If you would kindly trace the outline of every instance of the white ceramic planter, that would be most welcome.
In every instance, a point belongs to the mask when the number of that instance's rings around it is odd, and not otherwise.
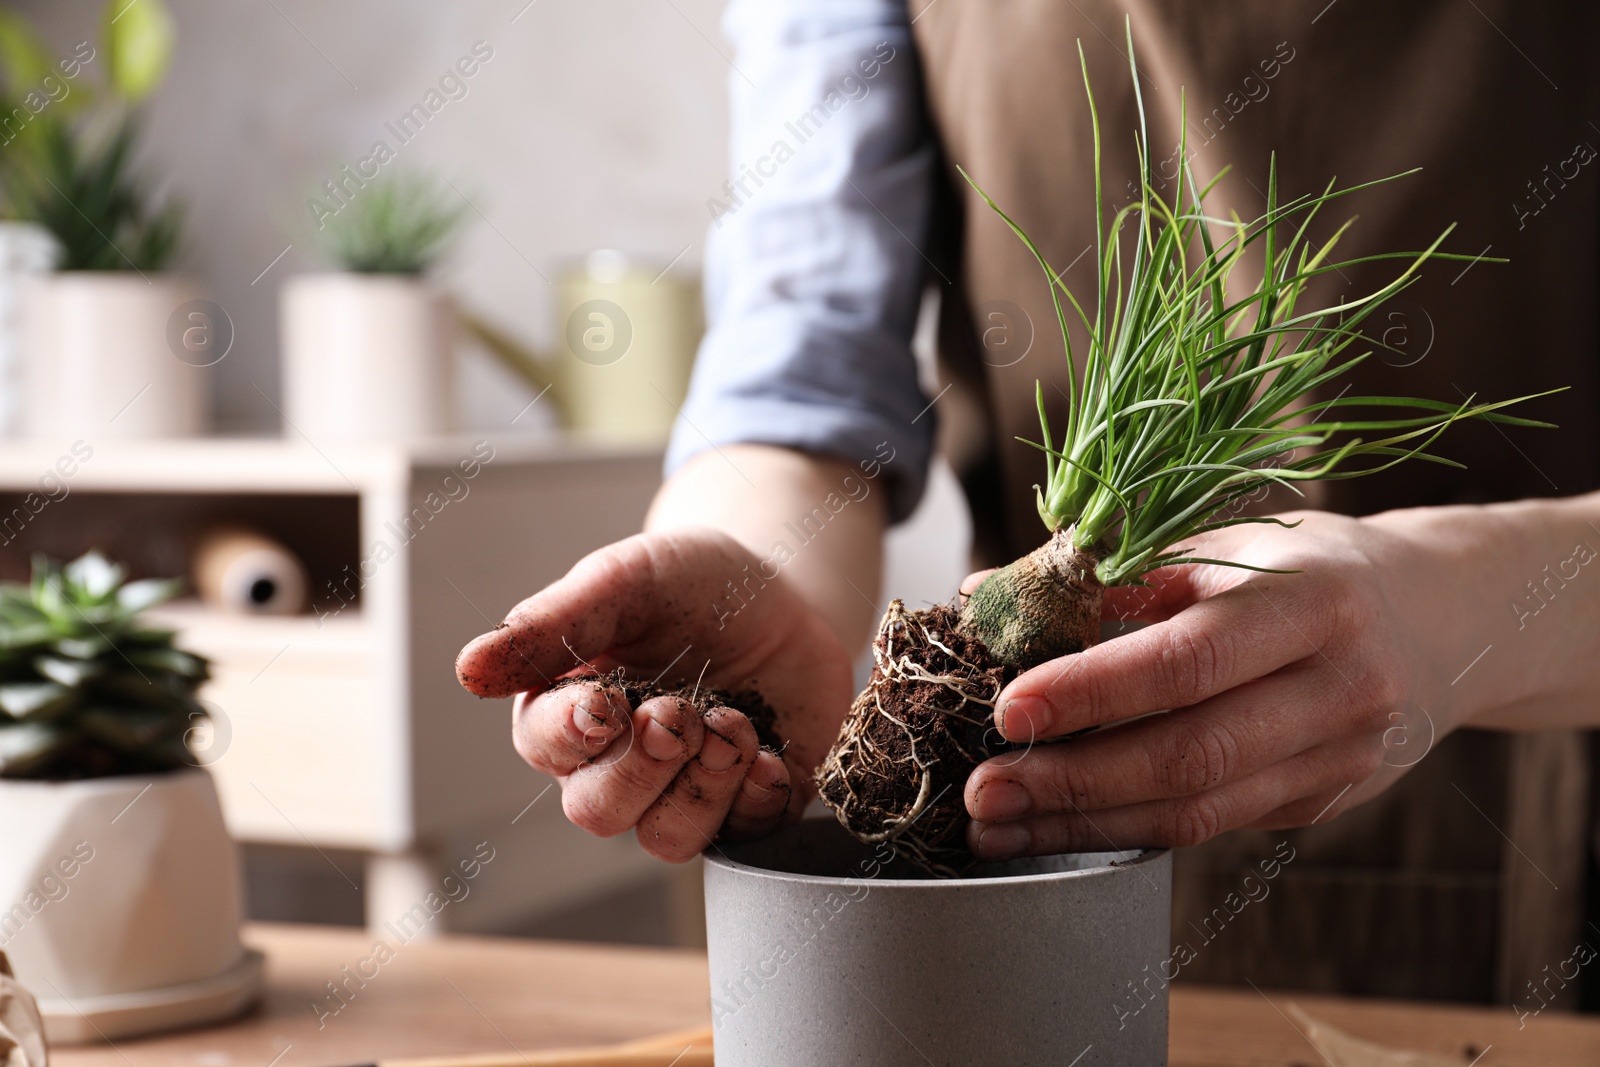
[[[1169,957],[1171,854],[1165,851],[1057,856],[987,865],[965,880],[896,878],[891,853],[857,843],[833,819],[811,819],[757,842],[707,851],[705,877],[715,1055],[718,1067],[913,1067],[980,1064],[1034,1067],[1125,1065],[1155,1067],[1166,1063],[1167,1011],[1165,983],[1144,981]]]
[[[45,1067],[48,1059],[42,1020],[32,993],[15,980],[8,958],[0,950],[0,1051],[7,1055],[7,1067]]]
[[[453,344],[456,318],[448,297],[424,280],[405,276],[340,273],[297,276],[284,285],[281,301],[285,434],[313,442],[406,440],[441,434],[452,429],[454,402]]]
[[[0,781],[0,940],[20,981],[37,996],[51,1042],[100,1040],[200,1022],[237,1013],[252,1001],[260,984],[260,956],[243,948],[238,935],[242,909],[237,854],[225,828],[211,776],[201,769],[187,769],[153,777],[131,776],[63,782]]]
[[[23,394],[26,382],[23,358],[24,346],[21,317],[22,290],[28,277],[51,270],[58,258],[59,248],[53,236],[42,227],[31,223],[0,221],[0,436],[16,435],[22,428]]]
[[[200,297],[196,285],[186,278],[158,274],[142,276],[133,272],[57,272],[28,279],[24,287],[22,313],[26,375],[23,425],[28,436],[91,440],[196,436],[206,430],[206,370],[175,354],[169,334],[175,313]]]

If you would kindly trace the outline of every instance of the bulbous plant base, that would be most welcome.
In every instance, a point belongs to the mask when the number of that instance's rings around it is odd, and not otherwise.
[[[1083,651],[1098,642],[1104,589],[1096,574],[1097,556],[1073,545],[1071,528],[1062,528],[1040,547],[989,575],[974,592],[961,612],[959,628],[982,642],[995,659],[1020,673],[1053,659]]]
[[[853,702],[838,739],[815,774],[821,797],[854,836],[867,843],[893,842],[896,851],[930,873],[944,877],[960,876],[976,861],[965,845],[964,784],[978,763],[1012,748],[993,726],[994,701],[1014,673],[993,658],[982,643],[959,632],[957,611],[948,605],[910,612],[900,600],[892,601],[873,643],[874,667],[869,685]]]

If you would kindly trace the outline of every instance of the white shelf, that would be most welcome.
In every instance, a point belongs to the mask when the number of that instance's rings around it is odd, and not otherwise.
[[[131,492],[282,493],[352,494],[397,480],[415,468],[443,469],[472,456],[476,442],[487,441],[494,450],[493,464],[558,463],[657,456],[659,452],[591,444],[562,437],[484,432],[399,444],[324,444],[317,448],[304,441],[279,438],[206,438],[141,441],[84,442],[93,452],[66,481],[72,490]],[[72,442],[0,440],[0,490],[29,490],[69,452]]]
[[[369,914],[388,915],[388,903],[438,881],[441,848],[467,834],[503,837],[550,781],[527,767],[512,749],[505,702],[480,702],[455,684],[455,652],[520,600],[555,580],[587,552],[637,531],[659,479],[660,453],[525,436],[483,434],[401,445],[346,446],[321,450],[277,439],[213,439],[104,443],[66,479],[71,493],[51,503],[31,530],[109,528],[133,550],[141,537],[179,542],[186,523],[227,519],[230,507],[275,520],[286,543],[330,553],[358,552],[359,599],[332,618],[231,616],[192,602],[162,606],[155,620],[180,630],[180,644],[212,659],[214,677],[201,696],[215,705],[232,736],[212,769],[230,828],[240,840],[357,849],[368,852]],[[532,887],[523,900],[597,892],[648,872],[652,861],[625,841],[597,841],[571,829],[549,803],[515,823],[526,866],[506,883]],[[0,442],[0,492],[32,492],[71,442]],[[189,497],[169,511],[128,497]],[[481,463],[469,480],[457,464],[477,456]],[[487,437],[494,455],[485,463],[473,446]],[[106,521],[126,514],[150,530]]]

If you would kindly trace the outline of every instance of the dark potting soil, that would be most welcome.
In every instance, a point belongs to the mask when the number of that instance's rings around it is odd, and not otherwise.
[[[785,744],[776,731],[776,712],[755,689],[730,690],[718,687],[688,686],[667,687],[638,681],[627,676],[621,667],[603,675],[589,674],[572,676],[559,680],[551,688],[555,690],[586,683],[602,682],[620,689],[628,701],[631,709],[635,709],[644,701],[655,697],[670,696],[682,699],[702,710],[719,706],[728,707],[743,713],[752,723],[761,747],[780,755]]]

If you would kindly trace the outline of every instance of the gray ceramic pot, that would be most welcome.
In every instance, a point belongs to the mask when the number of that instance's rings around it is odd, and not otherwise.
[[[832,819],[808,819],[762,841],[708,851],[705,874],[715,1051],[717,1067],[915,1067],[1165,1065],[1168,1002],[1161,971],[1169,959],[1171,856],[1165,851],[1068,855],[988,865],[969,879],[937,881],[903,877],[889,845],[873,848],[856,842]]]

